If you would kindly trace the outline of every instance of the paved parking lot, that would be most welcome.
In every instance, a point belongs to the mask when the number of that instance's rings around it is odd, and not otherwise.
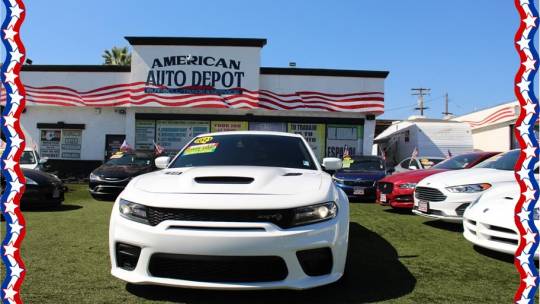
[[[424,302],[439,303],[496,303],[511,302],[516,287],[517,277],[511,256],[502,255],[475,248],[462,237],[460,226],[441,223],[405,213],[399,213],[377,205],[358,202],[351,204],[350,255],[347,277],[336,284],[307,291],[279,291],[235,292],[192,290],[147,286],[128,285],[111,276],[108,252],[108,222],[112,203],[93,200],[86,191],[86,185],[69,185],[70,192],[66,194],[65,206],[57,210],[33,210],[24,212],[30,232],[26,237],[21,251],[28,271],[22,290],[23,300],[27,303],[236,303],[359,303],[369,302],[412,303]]]

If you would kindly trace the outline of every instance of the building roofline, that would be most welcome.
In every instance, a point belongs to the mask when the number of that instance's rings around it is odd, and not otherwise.
[[[379,71],[357,70],[326,69],[312,68],[297,68],[275,67],[260,67],[260,74],[271,75],[292,75],[315,76],[327,76],[350,77],[380,78],[386,78],[390,72],[386,71]]]
[[[106,65],[22,65],[22,71],[29,72],[131,72],[131,66]]]
[[[238,38],[204,37],[159,37],[137,36],[126,36],[125,39],[132,45],[184,45],[207,46],[225,46],[248,47],[258,47],[262,48],[267,43],[267,39],[257,38]]]

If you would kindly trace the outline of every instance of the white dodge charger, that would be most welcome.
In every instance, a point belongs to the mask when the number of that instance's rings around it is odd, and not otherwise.
[[[349,222],[348,200],[345,194],[335,186],[330,175],[323,171],[307,142],[301,136],[287,133],[246,131],[207,134],[196,137],[170,161],[168,157],[156,158],[156,166],[166,169],[135,177],[116,200],[111,214],[109,240],[112,274],[125,281],[137,284],[152,284],[212,289],[268,289],[275,288],[302,289],[315,287],[337,281],[344,272],[347,250]],[[328,170],[335,170],[341,167],[340,159],[323,159],[323,165]]]

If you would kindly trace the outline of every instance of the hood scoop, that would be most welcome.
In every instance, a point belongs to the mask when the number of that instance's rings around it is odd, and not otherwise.
[[[283,175],[284,176],[299,176],[303,174],[304,173],[296,172],[290,172]]]
[[[254,180],[254,178],[248,177],[226,176],[205,176],[203,177],[196,177],[194,178],[195,182],[199,183],[200,184],[251,184]]]
[[[170,175],[179,175],[183,173],[184,172],[178,171],[168,171],[163,174]]]

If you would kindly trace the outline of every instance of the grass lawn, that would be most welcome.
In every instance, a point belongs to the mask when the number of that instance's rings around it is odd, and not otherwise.
[[[71,191],[67,193],[65,205],[57,211],[25,211],[28,232],[23,243],[22,254],[28,270],[21,294],[25,303],[165,303],[169,302],[194,303],[350,303],[377,302],[404,303],[511,303],[519,279],[512,262],[512,257],[476,249],[462,237],[460,226],[444,224],[409,214],[396,213],[389,209],[375,204],[355,203],[351,204],[350,260],[347,277],[337,284],[306,291],[261,291],[253,292],[192,290],[151,286],[138,286],[127,284],[111,276],[108,249],[108,224],[112,203],[95,201],[88,195],[85,185],[69,185]]]

